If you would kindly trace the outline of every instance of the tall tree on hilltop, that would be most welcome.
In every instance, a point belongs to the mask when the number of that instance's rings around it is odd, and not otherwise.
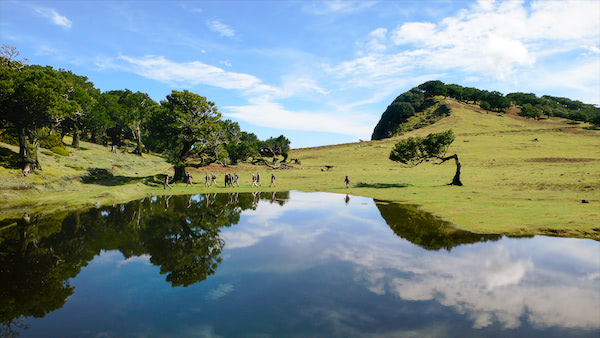
[[[450,156],[445,156],[448,149],[451,144],[455,139],[452,130],[448,130],[443,132],[430,134],[425,137],[411,137],[396,143],[389,156],[391,160],[403,163],[408,166],[413,167],[425,161],[435,160],[440,161],[435,164],[441,164],[451,159],[454,159],[457,167],[453,181],[448,185],[456,185],[461,186],[463,185],[460,178],[461,170],[461,164],[458,155],[454,154]]]

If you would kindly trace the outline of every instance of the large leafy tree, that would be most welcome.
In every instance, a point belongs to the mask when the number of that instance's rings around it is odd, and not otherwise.
[[[63,120],[81,109],[77,102],[69,99],[69,93],[73,88],[52,67],[26,66],[18,61],[8,60],[3,56],[0,64],[0,117],[12,127],[19,140],[19,161],[25,175],[31,170],[42,169],[37,157],[37,149],[39,142],[40,130],[47,128],[52,129],[59,125]]]
[[[209,101],[204,97],[186,90],[182,91],[173,90],[161,103],[160,107],[148,122],[148,127],[150,131],[149,139],[153,140],[150,144],[155,150],[167,152],[169,162],[175,166],[174,181],[183,180],[187,161],[191,157],[198,157],[204,165],[219,159],[219,151],[223,149],[222,145],[227,142],[225,133],[222,132],[221,115],[218,111],[215,103]]]
[[[140,92],[133,92],[127,89],[123,91],[119,91],[120,95],[118,103],[121,105],[121,123],[129,129],[136,143],[136,148],[134,149],[134,153],[141,156],[144,148],[142,141],[142,135],[143,131],[141,127],[154,110],[158,108],[158,104],[150,98],[148,94]]]
[[[460,178],[461,170],[461,164],[458,155],[454,154],[450,156],[446,156],[447,150],[455,138],[451,129],[443,132],[430,134],[425,137],[411,137],[396,143],[389,156],[391,160],[403,163],[405,165],[413,167],[425,161],[439,161],[437,164],[443,163],[450,159],[454,159],[457,167],[455,175],[450,185],[456,185],[461,186],[463,185]]]
[[[86,121],[86,117],[92,110],[97,99],[100,94],[99,90],[95,88],[93,83],[89,81],[87,77],[77,75],[70,71],[60,70],[59,74],[69,86],[68,95],[69,100],[75,101],[79,105],[80,109],[76,111],[71,115],[67,117],[63,123],[63,131],[71,131],[73,136],[72,143],[72,147],[79,147],[80,137],[81,131],[84,127],[84,122]]]
[[[274,157],[282,156],[283,158],[281,162],[286,162],[290,148],[290,140],[283,135],[278,136],[280,137],[274,138],[272,137],[263,142],[260,143],[259,152],[261,156]]]
[[[107,145],[109,134],[111,134],[113,144],[116,145],[119,141],[113,133],[109,133],[109,129],[111,132],[116,129],[116,123],[113,117],[120,115],[121,108],[118,102],[119,96],[104,92],[99,95],[90,112],[82,117],[84,125],[89,132],[91,141],[100,144]]]

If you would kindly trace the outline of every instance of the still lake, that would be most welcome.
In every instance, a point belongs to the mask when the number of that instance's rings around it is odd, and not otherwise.
[[[18,334],[25,337],[160,337],[401,336],[529,336],[600,336],[600,243],[592,240],[544,237],[512,238],[495,235],[477,235],[457,229],[415,207],[341,194],[290,192],[269,193],[207,194],[151,197],[121,205],[48,215],[26,215],[22,219],[0,222],[0,335]]]

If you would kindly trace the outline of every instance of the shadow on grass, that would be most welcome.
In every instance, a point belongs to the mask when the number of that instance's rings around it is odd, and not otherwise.
[[[89,150],[89,148],[86,148],[81,146],[77,147],[73,147],[72,145],[67,145],[65,146],[70,148],[84,151]]]
[[[356,184],[356,187],[363,188],[375,188],[379,189],[398,188],[405,188],[410,186],[409,184],[403,183],[361,183],[363,182]]]
[[[13,151],[9,149],[4,147],[0,147],[0,166],[1,166],[8,169],[20,169],[19,162],[19,158],[18,154]]]
[[[89,168],[87,174],[81,177],[81,182],[85,184],[96,184],[108,186],[114,186],[123,185],[131,183],[142,183],[149,186],[160,186],[162,183],[161,177],[158,176],[165,176],[163,175],[139,177],[120,176],[115,176],[111,171],[104,168]]]

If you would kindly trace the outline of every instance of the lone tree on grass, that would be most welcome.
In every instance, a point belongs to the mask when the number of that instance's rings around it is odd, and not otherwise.
[[[450,156],[445,156],[447,150],[455,138],[451,129],[443,132],[430,134],[425,137],[411,137],[396,143],[390,154],[389,158],[394,161],[400,162],[408,166],[413,167],[425,161],[440,161],[435,164],[441,164],[451,159],[454,159],[457,167],[453,181],[448,185],[456,185],[461,186],[463,185],[460,179],[461,165],[458,155],[454,154]]]

